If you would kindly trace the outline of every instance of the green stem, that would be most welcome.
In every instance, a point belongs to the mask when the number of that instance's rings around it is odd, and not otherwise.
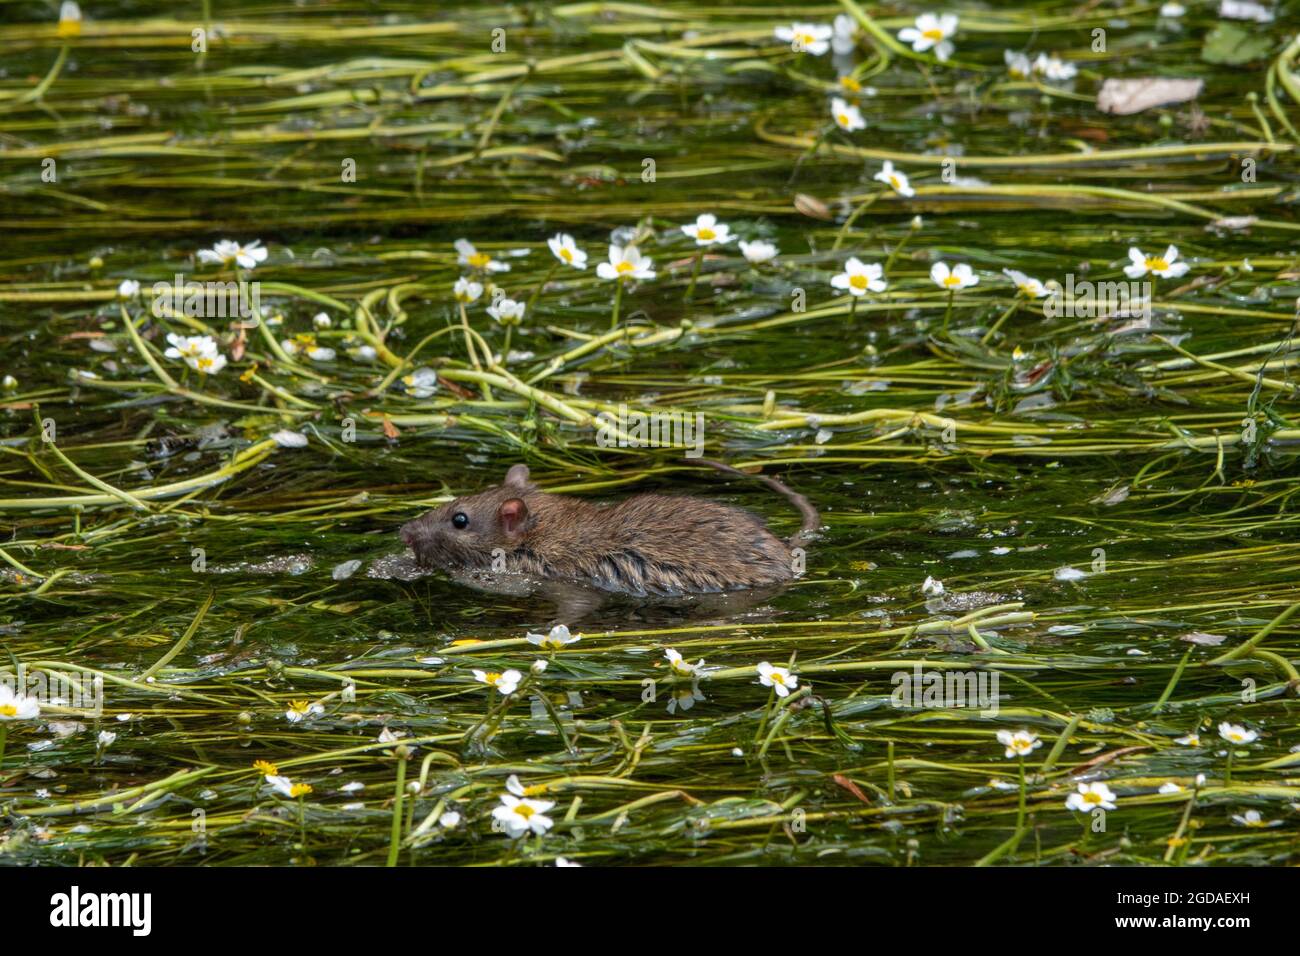
[[[621,278],[616,281],[616,288],[610,326],[611,330],[616,328],[618,324],[622,292],[623,290],[623,281]]]
[[[1026,789],[1027,791],[1024,755],[1019,755],[1019,796],[1018,811],[1016,827],[1017,833],[1023,829],[1026,815]]]
[[[986,332],[984,336],[980,339],[981,344],[987,344],[1003,324],[1018,308],[1021,302],[1018,296],[1007,309]]]
[[[688,301],[692,299],[700,271],[706,247],[700,247],[695,258],[691,279],[686,290],[684,298]]]
[[[552,263],[550,268],[531,295],[527,303],[526,313],[531,315],[534,306],[545,287],[553,277],[559,265],[559,261],[557,260]]]
[[[396,781],[396,791],[395,795],[390,836],[390,844],[386,866],[391,867],[396,866],[399,852],[402,814],[405,795],[405,781],[407,765],[407,757],[403,756],[399,758]]]

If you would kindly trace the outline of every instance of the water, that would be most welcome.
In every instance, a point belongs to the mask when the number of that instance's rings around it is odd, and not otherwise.
[[[867,131],[818,140],[836,71],[830,57],[794,57],[769,38],[783,10],[669,5],[602,14],[582,5],[519,13],[468,3],[445,11],[332,3],[288,15],[253,4],[215,4],[223,35],[201,60],[178,40],[204,21],[162,5],[123,3],[95,10],[40,103],[19,101],[59,56],[49,26],[0,25],[4,250],[0,260],[0,343],[16,387],[2,396],[3,672],[102,678],[102,708],[45,706],[41,721],[7,722],[0,860],[11,863],[304,864],[649,864],[1294,863],[1297,628],[1285,621],[1242,658],[1214,665],[1296,602],[1295,461],[1296,142],[1265,96],[1264,57],[1247,69],[1200,58],[1211,15],[1193,11],[1178,27],[1135,8],[1124,22],[1052,3],[963,15],[955,69],[859,53]],[[450,496],[486,488],[522,460],[545,489],[605,499],[642,491],[703,495],[753,508],[781,535],[798,528],[794,509],[757,483],[723,478],[671,449],[606,449],[573,421],[618,405],[705,413],[708,455],[780,475],[819,506],[826,524],[793,587],[729,604],[610,602],[569,624],[582,640],[548,656],[523,639],[552,625],[557,611],[541,597],[487,593],[409,568],[395,529]],[[276,341],[314,332],[336,361],[287,360],[261,332],[211,318],[140,321],[155,356],[168,333],[213,334],[231,365],[209,378],[159,357],[172,388],[142,359],[121,315],[147,316],[153,281],[233,278],[193,257],[222,238],[262,241],[270,256],[252,271]],[[1122,281],[1130,245],[1154,256],[1172,242],[1192,268],[1182,279],[1155,279],[1149,328],[1122,316],[1053,317],[1020,300],[1002,268],[1060,281]],[[475,377],[450,293],[461,236],[512,268],[492,277],[529,309],[511,338],[475,303],[469,321],[518,376],[542,391]],[[1091,106],[1101,78],[1151,74],[1204,76],[1199,103],[1110,118]],[[632,339],[573,352],[610,329],[612,286],[594,276],[612,231],[637,226],[659,277],[625,291],[618,306]],[[919,661],[924,670],[998,680],[996,705],[895,708],[890,696]],[[688,301],[695,247],[677,228],[705,212],[782,250],[776,263],[749,268],[729,245],[706,260]],[[491,828],[510,774],[554,804],[547,834],[517,842]],[[1007,80],[1003,47],[1057,52],[1082,68],[1072,87]],[[851,309],[828,283],[849,254],[884,264],[889,290]],[[1079,782],[1104,782],[1119,798],[1095,833],[1064,802]],[[1027,728],[1044,741],[1026,760],[1028,814],[1017,844],[1019,769],[994,734]],[[807,693],[777,712],[753,668],[763,660],[792,668]],[[934,261],[971,263],[981,282],[949,301],[928,277]],[[527,673],[539,656],[550,663],[506,706],[472,671]],[[552,270],[546,237],[568,231],[591,256],[585,272]],[[918,190],[908,201],[873,180],[883,156],[886,152]],[[314,789],[300,800],[274,795],[254,760]],[[1225,720],[1260,733],[1229,761],[1216,727]],[[665,649],[705,662],[703,680],[671,679]],[[369,341],[413,361],[390,381],[385,360],[353,357]],[[419,398],[399,377],[423,365],[441,375],[433,395]],[[282,428],[307,435],[302,449],[268,441]],[[291,723],[292,702],[320,703],[322,712]],[[121,280],[140,281],[145,297],[119,303]],[[1260,28],[1282,46],[1295,21]],[[1188,827],[1185,791],[1205,774]],[[133,510],[91,478],[141,498]],[[492,28],[506,28],[506,52],[491,53]],[[398,777],[419,785],[394,809]],[[828,23],[838,6],[801,11]],[[1216,217],[1261,219],[1244,231]],[[879,21],[892,37],[910,18]]]

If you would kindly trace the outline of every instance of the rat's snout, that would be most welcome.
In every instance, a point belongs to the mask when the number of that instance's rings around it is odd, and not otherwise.
[[[399,532],[402,539],[407,546],[414,548],[419,537],[419,530],[420,518],[403,524]]]

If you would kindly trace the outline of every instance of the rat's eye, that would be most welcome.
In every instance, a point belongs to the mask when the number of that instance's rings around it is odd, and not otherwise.
[[[452,519],[453,526],[458,529],[465,529],[469,524],[469,516],[463,512],[457,512]]]

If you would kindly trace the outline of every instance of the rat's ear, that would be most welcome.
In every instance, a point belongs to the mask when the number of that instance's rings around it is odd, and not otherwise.
[[[530,472],[528,466],[523,464],[517,464],[508,469],[504,484],[522,487],[531,487],[530,478]]]
[[[528,517],[528,510],[524,501],[519,498],[511,498],[501,504],[498,510],[498,518],[502,531],[509,537],[514,537],[519,533]]]

